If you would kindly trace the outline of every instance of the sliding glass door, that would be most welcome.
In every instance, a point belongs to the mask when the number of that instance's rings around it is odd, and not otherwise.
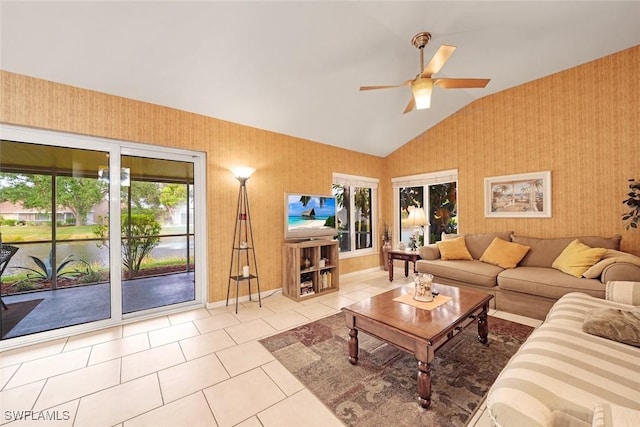
[[[44,338],[71,334],[116,324],[127,318],[204,303],[206,266],[198,263],[205,260],[205,239],[196,236],[206,236],[204,213],[204,154],[116,141],[50,132],[35,131],[3,125],[0,130],[0,276],[2,306],[0,310],[1,342],[39,334]]]
[[[100,165],[107,161],[109,152],[1,140],[0,145],[0,230],[2,238],[0,266],[2,286],[1,291],[2,340],[15,337],[112,318],[109,246],[102,244],[95,227],[97,218],[109,216],[109,183],[98,179],[97,172]],[[107,223],[103,231],[108,234],[109,228]]]
[[[129,180],[121,186],[122,305],[124,314],[191,301],[195,300],[194,261],[194,184],[194,164],[190,161],[172,160],[129,155],[122,155],[121,160],[122,169]]]

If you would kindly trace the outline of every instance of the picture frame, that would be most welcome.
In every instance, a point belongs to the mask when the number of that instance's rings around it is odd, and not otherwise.
[[[552,213],[551,180],[551,170],[538,172],[498,176],[484,178],[485,217],[508,218],[550,218]]]

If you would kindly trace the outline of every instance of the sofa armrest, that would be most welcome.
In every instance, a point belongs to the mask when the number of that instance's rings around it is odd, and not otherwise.
[[[626,281],[609,281],[606,285],[605,299],[611,301],[637,306],[640,305],[640,282]]]
[[[430,244],[419,248],[420,255],[422,259],[429,260],[436,260],[440,258],[440,253],[437,245],[435,244]]]
[[[605,267],[600,277],[600,281],[605,284],[610,281],[625,281],[640,282],[640,266],[631,263],[623,262],[616,262]]]

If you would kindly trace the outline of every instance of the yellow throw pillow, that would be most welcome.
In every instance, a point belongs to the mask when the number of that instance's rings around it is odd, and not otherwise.
[[[482,255],[480,261],[499,266],[505,269],[513,269],[518,264],[530,249],[528,246],[506,241],[497,237],[495,237],[492,242]]]
[[[576,239],[568,245],[554,261],[552,267],[570,275],[581,278],[585,272],[605,255],[607,251],[605,248],[592,248]]]
[[[473,260],[473,259],[468,250],[465,243],[464,236],[461,236],[451,240],[442,241],[436,242],[441,255],[441,260]]]

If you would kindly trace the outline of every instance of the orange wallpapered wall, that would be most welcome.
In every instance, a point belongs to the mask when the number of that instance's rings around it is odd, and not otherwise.
[[[383,159],[289,136],[265,131],[177,110],[0,71],[0,122],[207,152],[207,173],[209,302],[225,300],[238,185],[227,168],[240,164],[255,167],[257,171],[248,183],[248,189],[262,290],[281,288],[281,244],[283,237],[283,193],[289,191],[331,193],[331,172],[336,172],[380,178],[380,220],[393,219],[390,178],[456,168],[459,172],[459,216],[461,233],[512,230],[521,235],[542,237],[623,234],[623,249],[640,255],[640,231],[626,231],[621,220],[628,178],[640,178],[640,82],[636,74],[640,67],[640,46],[477,100]],[[551,170],[553,186],[553,217],[548,219],[484,218],[483,177]],[[346,259],[341,262],[341,274],[378,266],[381,260],[379,254],[365,257]],[[436,90],[435,96],[447,96]]]
[[[207,185],[209,302],[225,300],[226,295],[239,184],[229,171],[229,167],[243,165],[254,167],[256,171],[247,184],[261,288],[262,292],[282,287],[281,270],[281,246],[284,236],[284,193],[296,191],[323,194],[331,194],[332,172],[369,176],[374,171],[382,171],[384,159],[280,134],[270,132],[164,107],[45,81],[2,71],[0,75],[2,96],[1,100],[0,121],[6,123],[207,152]],[[379,266],[379,259],[377,255],[342,260],[340,266],[341,274]],[[247,294],[245,286],[241,294]]]
[[[390,177],[458,168],[459,174],[459,210],[460,232],[466,233],[511,230],[522,236],[548,237],[622,234],[622,249],[640,255],[640,230],[626,230],[620,216],[626,211],[622,201],[627,198],[628,178],[640,179],[640,46],[479,99],[405,145],[387,157],[384,184],[383,216],[391,218]],[[552,171],[552,217],[547,219],[509,218],[484,218],[484,177],[534,172],[546,170]],[[445,96],[446,92],[435,90],[434,98]]]

